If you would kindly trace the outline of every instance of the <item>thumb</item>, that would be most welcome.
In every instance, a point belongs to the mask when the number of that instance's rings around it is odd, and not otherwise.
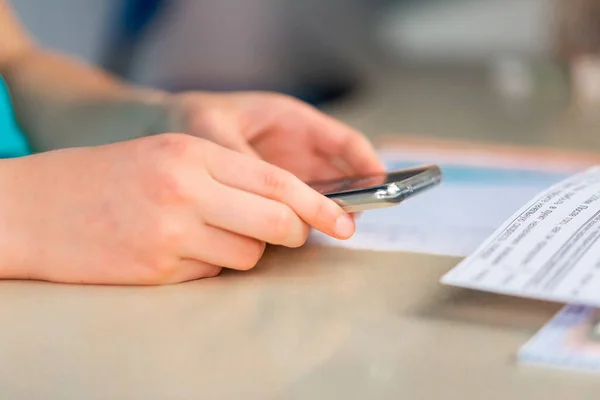
[[[261,157],[240,132],[237,126],[226,119],[220,118],[213,121],[205,127],[207,130],[208,135],[200,135],[228,149],[260,159]]]

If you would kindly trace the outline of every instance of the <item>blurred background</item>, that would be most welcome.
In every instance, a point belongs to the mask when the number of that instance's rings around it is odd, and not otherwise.
[[[490,138],[497,140],[539,143],[545,138],[570,137],[595,128],[599,118],[600,90],[600,0],[165,0],[12,0],[13,6],[29,30],[46,46],[67,52],[104,67],[131,81],[170,90],[245,90],[250,89],[275,90],[297,96],[372,135],[403,134],[471,139]],[[565,145],[585,146],[596,137],[588,135],[577,141],[563,140]]]

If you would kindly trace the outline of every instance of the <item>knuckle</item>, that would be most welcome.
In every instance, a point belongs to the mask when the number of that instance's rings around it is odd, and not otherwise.
[[[302,246],[307,242],[310,230],[308,226],[304,223],[302,223],[301,228],[297,234],[293,236],[292,240],[289,246],[295,248],[301,247]]]
[[[335,224],[336,215],[332,215],[330,204],[329,205],[330,200],[323,199],[317,203],[314,209],[313,219],[315,223],[324,224],[328,223]]]
[[[247,242],[247,244],[242,252],[242,257],[238,265],[238,269],[246,271],[251,269],[255,267],[261,258],[267,245],[263,242],[252,240]]]
[[[278,170],[274,168],[265,168],[265,170],[262,174],[262,183],[267,196],[273,198],[279,198],[283,197],[288,186],[286,176]]]
[[[183,201],[187,198],[186,191],[183,184],[177,174],[173,173],[169,170],[162,170],[156,174],[156,175],[149,184],[151,187],[149,190],[152,198],[156,203],[161,205],[179,203]]]
[[[265,95],[269,100],[275,102],[275,103],[292,104],[303,104],[301,101],[292,96],[283,93],[275,92],[266,92]]]
[[[190,185],[186,185],[184,177],[189,176],[188,170],[192,164],[197,165],[198,161],[192,161],[185,155],[191,150],[189,149],[198,145],[195,139],[187,135],[167,134],[157,139],[153,150],[148,153],[148,161],[141,170],[141,182],[147,195],[154,203],[163,205],[168,204],[179,203],[188,199],[189,193]]]
[[[170,158],[179,159],[187,155],[191,149],[195,146],[195,141],[193,137],[187,134],[175,133],[167,133],[154,136],[154,147],[156,155],[161,158],[172,159]]]
[[[289,244],[297,217],[288,207],[279,207],[270,213],[267,222],[272,234],[272,239],[275,244]]]
[[[273,239],[273,244],[278,244],[293,248],[302,246],[306,241],[308,237],[309,229],[307,225],[288,207],[284,206],[272,214],[269,221]]]
[[[139,283],[149,285],[158,285],[170,283],[177,272],[177,265],[176,260],[166,257],[159,257],[145,263],[144,273],[140,274]]]
[[[176,222],[172,219],[165,217],[163,218],[157,218],[145,227],[152,234],[148,238],[147,243],[152,250],[143,254],[141,260],[142,264],[146,266],[143,276],[143,281],[159,284],[171,282],[177,271],[177,262],[176,252],[181,246],[186,234],[182,224]]]
[[[151,168],[148,173],[143,174],[141,181],[143,189],[148,199],[153,203],[160,206],[164,206],[182,203],[188,198],[187,190],[176,166],[172,165],[159,165]]]
[[[164,249],[165,252],[169,253],[173,250],[179,248],[186,235],[186,231],[182,223],[173,218],[169,218],[169,215],[165,215],[164,217],[158,218],[152,226],[155,244],[160,249]]]

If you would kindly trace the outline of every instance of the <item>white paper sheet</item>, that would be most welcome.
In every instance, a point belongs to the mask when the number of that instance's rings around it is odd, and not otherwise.
[[[538,195],[507,220],[479,249],[442,278],[442,283],[504,294],[600,307],[600,167],[595,167],[565,180]]]
[[[460,153],[440,155],[433,149],[426,152],[411,152],[387,151],[383,156],[389,169],[394,169],[429,163],[439,163],[444,173],[444,181],[440,186],[394,207],[364,212],[357,223],[357,231],[354,237],[347,241],[333,239],[317,232],[312,234],[311,241],[324,245],[367,250],[390,251],[403,251],[455,256],[465,256],[471,253],[509,217],[534,195],[571,174],[565,172],[570,166],[562,165],[560,170],[554,165],[542,165],[522,167],[524,163],[503,157],[495,158],[486,153],[461,157]]]

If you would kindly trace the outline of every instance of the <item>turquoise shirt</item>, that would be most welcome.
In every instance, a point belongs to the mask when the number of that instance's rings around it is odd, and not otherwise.
[[[24,135],[20,131],[15,120],[8,91],[3,79],[0,76],[0,158],[18,157],[30,154],[29,147]]]

